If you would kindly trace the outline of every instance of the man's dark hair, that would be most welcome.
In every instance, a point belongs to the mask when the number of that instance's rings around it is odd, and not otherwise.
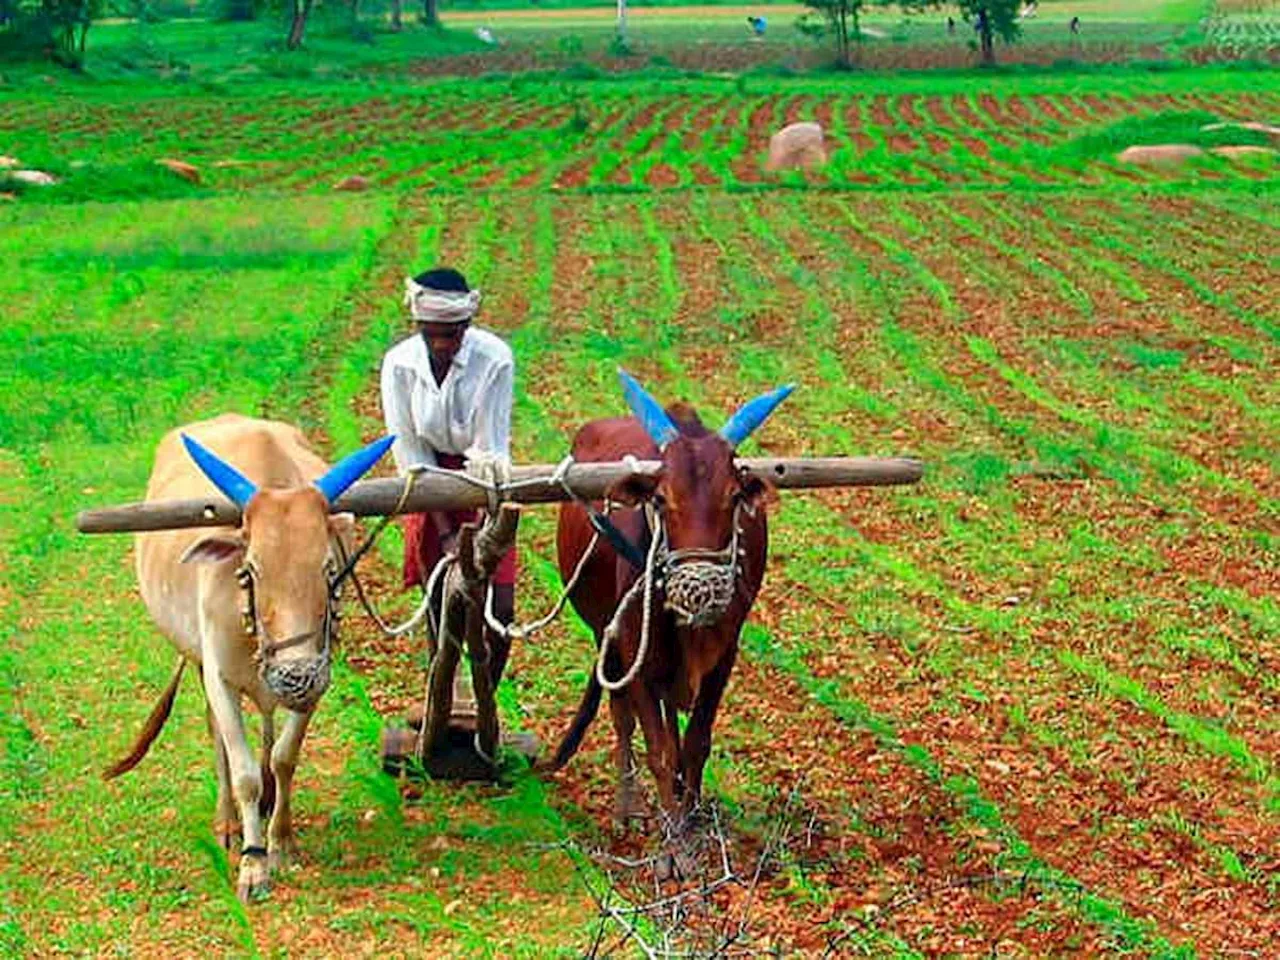
[[[440,291],[465,293],[471,291],[465,278],[460,272],[452,268],[436,268],[422,273],[414,278],[415,282],[421,286],[430,289]]]

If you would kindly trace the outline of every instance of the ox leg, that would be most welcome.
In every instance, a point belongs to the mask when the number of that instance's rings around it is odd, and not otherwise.
[[[233,793],[240,812],[243,836],[237,893],[242,901],[264,894],[269,890],[269,872],[261,818],[258,806],[262,791],[261,772],[247,740],[238,695],[225,683],[215,660],[205,657],[204,683],[207,699],[227,756]]]
[[[216,810],[213,828],[216,837],[226,851],[230,851],[235,848],[240,836],[240,827],[239,818],[231,787],[231,777],[228,756],[211,708],[206,703],[206,721],[213,744],[215,757],[215,769],[218,784]]]
[[[668,728],[663,719],[657,696],[642,679],[638,679],[628,690],[631,702],[641,726],[646,742],[646,761],[657,784],[661,809],[669,816],[677,814],[677,800],[675,792],[675,775],[678,758],[676,743],[671,742]]]
[[[288,711],[281,737],[275,744],[271,754],[271,767],[276,783],[276,805],[268,830],[269,865],[272,871],[287,865],[295,850],[295,842],[291,817],[291,788],[299,754],[312,714]]]
[[[618,778],[614,815],[615,824],[624,828],[630,820],[641,817],[644,811],[637,795],[637,777],[638,771],[633,746],[635,716],[625,693],[610,695],[610,709],[615,732],[615,756]]]
[[[686,815],[696,808],[700,801],[704,768],[710,752],[713,723],[736,658],[736,648],[730,650],[703,680],[685,734],[681,752],[681,764],[685,789],[682,812]]]
[[[683,839],[684,825],[680,810],[676,784],[679,759],[679,740],[673,737],[674,724],[668,724],[664,712],[666,705],[647,683],[638,680],[629,688],[634,707],[646,739],[646,760],[658,786],[661,824],[665,839],[666,853],[659,858],[655,868],[658,881],[666,881],[680,875],[692,876],[693,864],[684,849]],[[668,708],[673,712],[675,708],[672,703]]]

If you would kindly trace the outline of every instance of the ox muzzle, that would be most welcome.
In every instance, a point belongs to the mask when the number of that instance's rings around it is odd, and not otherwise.
[[[674,614],[678,625],[693,628],[710,627],[723,618],[736,595],[738,579],[742,572],[740,561],[745,551],[740,545],[742,534],[742,513],[749,508],[740,501],[734,512],[731,538],[728,547],[720,550],[689,548],[673,551],[661,550],[661,578],[664,589],[665,608]],[[659,523],[659,536],[667,540],[665,528]]]
[[[303,714],[313,709],[330,685],[333,638],[339,618],[338,606],[339,598],[336,582],[329,585],[324,616],[320,629],[305,632],[280,640],[274,640],[257,614],[253,572],[246,567],[241,567],[236,575],[245,596],[242,618],[245,634],[257,637],[258,645],[254,657],[259,676],[270,692],[287,708]],[[296,656],[283,661],[278,655],[284,650],[314,642],[319,638],[319,652],[310,656]]]

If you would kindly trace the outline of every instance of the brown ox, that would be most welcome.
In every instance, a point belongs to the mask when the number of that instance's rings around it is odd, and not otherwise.
[[[611,514],[617,528],[636,548],[630,562],[601,536],[570,596],[574,606],[602,644],[617,610],[616,635],[601,662],[605,682],[612,687],[635,668],[634,680],[611,694],[618,776],[617,815],[621,820],[635,813],[633,733],[637,718],[645,737],[647,762],[656,781],[662,811],[678,826],[698,802],[716,713],[736,658],[740,631],[761,585],[767,557],[766,485],[735,464],[735,449],[792,390],[785,387],[745,404],[718,433],[707,431],[691,408],[680,404],[665,411],[623,372],[624,391],[635,417],[593,421],[575,436],[572,454],[579,461],[622,460],[626,455],[663,461],[657,478],[629,481],[611,493],[612,501],[639,505]],[[568,502],[560,511],[557,545],[561,576],[568,582],[593,540],[593,522],[582,505]],[[591,677],[576,715],[550,766],[557,770],[571,758],[599,707],[602,687],[599,670]],[[653,549],[655,578],[647,651],[638,666],[644,622],[643,586],[632,592],[642,574],[633,559]],[[682,741],[678,727],[677,710],[691,715]],[[656,519],[656,548],[648,517]]]
[[[244,833],[237,891],[243,900],[267,891],[271,874],[292,853],[291,786],[300,747],[313,712],[329,683],[331,651],[336,638],[336,593],[350,548],[351,515],[330,515],[330,504],[377,460],[392,441],[388,437],[350,456],[331,469],[312,450],[296,427],[228,414],[168,433],[160,443],[147,491],[148,501],[210,497],[218,489],[243,509],[241,528],[186,529],[140,534],[135,547],[140,592],[155,622],[181,654],[171,680],[129,755],[105,772],[110,779],[140,763],[168,716],[187,661],[201,669],[219,786],[215,829],[229,846],[238,826]],[[247,741],[241,710],[241,697],[250,699],[263,715],[263,765],[260,771]],[[275,742],[272,717],[277,706],[288,712],[281,738]],[[271,811],[270,826],[264,839],[261,816]]]

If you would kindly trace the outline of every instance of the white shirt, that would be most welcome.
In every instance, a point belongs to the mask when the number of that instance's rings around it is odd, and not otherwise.
[[[421,464],[436,465],[434,451],[471,457],[477,452],[510,457],[510,424],[513,401],[513,355],[507,344],[491,332],[473,326],[468,328],[441,385],[437,384],[430,365],[429,352],[421,335],[416,333],[390,349],[384,357],[381,374],[381,397],[387,431],[397,437],[391,449],[398,469],[402,474],[410,467]]]

